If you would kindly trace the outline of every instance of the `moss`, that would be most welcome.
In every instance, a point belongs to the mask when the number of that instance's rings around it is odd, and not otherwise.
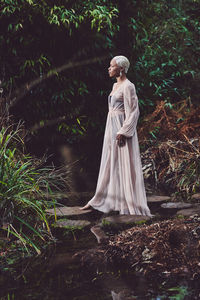
[[[106,226],[104,227],[108,226],[111,226],[111,222],[107,221],[109,220],[103,219],[101,225],[102,227]]]
[[[182,215],[177,215],[176,218],[179,219],[183,219],[186,218]]]
[[[148,222],[146,221],[148,220],[140,220],[142,221],[137,221],[133,223],[135,224],[131,223],[130,225],[142,225]]]

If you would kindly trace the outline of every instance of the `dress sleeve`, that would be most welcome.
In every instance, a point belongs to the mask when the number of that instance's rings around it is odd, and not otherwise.
[[[134,84],[129,84],[124,87],[124,103],[125,115],[125,119],[121,128],[117,133],[117,134],[121,134],[127,137],[131,137],[134,135],[136,128],[139,115],[138,99],[136,93]]]

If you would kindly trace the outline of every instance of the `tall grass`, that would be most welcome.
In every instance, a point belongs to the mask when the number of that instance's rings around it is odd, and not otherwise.
[[[45,212],[46,208],[55,204],[50,198],[52,189],[59,188],[66,188],[67,181],[60,170],[56,170],[52,167],[41,168],[41,160],[35,159],[23,153],[24,143],[21,137],[21,128],[20,125],[14,130],[11,126],[7,128],[3,127],[0,132],[0,222],[2,227],[7,230],[7,234],[20,241],[25,249],[29,252],[31,248],[38,253],[40,253],[40,244],[52,238],[48,220]]]

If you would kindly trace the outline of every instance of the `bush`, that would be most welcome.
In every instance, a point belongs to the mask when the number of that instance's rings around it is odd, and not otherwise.
[[[38,253],[40,252],[40,247],[38,243],[41,241],[46,241],[52,238],[47,217],[45,212],[46,208],[55,204],[56,203],[48,199],[52,191],[56,188],[66,188],[67,179],[62,178],[64,174],[52,167],[47,167],[41,168],[42,161],[24,154],[23,149],[24,145],[23,140],[20,136],[21,132],[21,127],[19,124],[15,131],[12,126],[5,128],[3,127],[0,132],[0,208],[1,222],[3,226],[7,230],[9,235],[12,235],[21,241],[26,250],[31,247]]]

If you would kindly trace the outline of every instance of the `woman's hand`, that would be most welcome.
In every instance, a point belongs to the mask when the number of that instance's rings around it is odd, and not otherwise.
[[[122,134],[118,134],[116,138],[118,146],[120,147],[124,146],[126,141],[126,137],[123,135]]]

